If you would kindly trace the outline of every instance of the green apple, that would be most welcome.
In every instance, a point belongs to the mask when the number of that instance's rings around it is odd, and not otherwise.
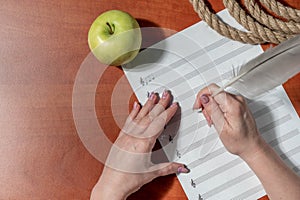
[[[117,10],[111,10],[103,13],[97,17],[91,26],[88,35],[88,40],[89,46],[92,52],[99,61],[105,64],[117,66],[128,63],[135,58],[138,53],[141,46],[142,37],[140,28],[138,23],[134,17],[127,13],[123,11]]]

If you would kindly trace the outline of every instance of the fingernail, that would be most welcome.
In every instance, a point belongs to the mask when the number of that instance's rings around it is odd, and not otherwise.
[[[138,105],[139,104],[135,101],[133,105],[133,109],[137,109]]]
[[[184,173],[189,173],[190,171],[186,166],[182,167],[183,166],[179,167],[177,171],[179,173],[177,174]]]
[[[150,100],[154,100],[155,96],[155,93],[153,92],[152,91],[149,97]]]
[[[187,171],[184,173],[189,173],[190,171],[190,169],[185,165],[184,164],[184,169]]]
[[[197,111],[197,113],[202,113],[203,112],[203,108],[199,108]]]
[[[167,92],[165,89],[162,95],[162,99],[166,99],[168,94],[168,90]]]
[[[209,97],[207,95],[203,94],[200,98],[202,104],[207,104],[209,101]]]
[[[193,111],[198,113],[202,113],[204,109],[203,105],[199,106],[201,107],[197,106],[199,107],[193,107]]]
[[[173,103],[172,103],[170,107],[177,107],[179,105],[177,104],[179,103],[175,102]]]

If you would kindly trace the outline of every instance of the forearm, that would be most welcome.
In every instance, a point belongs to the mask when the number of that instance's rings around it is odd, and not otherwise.
[[[242,157],[249,166],[255,173],[260,180],[264,187],[268,195],[271,200],[278,199],[283,199],[296,200],[300,199],[300,177],[295,174],[280,158],[272,148],[262,140],[257,144],[256,149],[254,154],[250,156],[248,155]]]
[[[108,200],[106,199],[113,200],[122,200],[126,199],[127,195],[123,192],[122,192],[121,188],[113,186],[115,185],[111,180],[106,178],[105,174],[102,174],[102,175],[99,180],[94,187],[91,194],[90,200]]]

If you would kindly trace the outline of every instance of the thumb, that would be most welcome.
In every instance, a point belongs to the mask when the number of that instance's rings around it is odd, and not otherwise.
[[[153,166],[155,169],[155,173],[156,177],[169,175],[171,174],[178,173],[176,174],[184,173],[188,173],[191,171],[183,164],[174,162],[171,162],[167,163],[163,163],[157,164]]]

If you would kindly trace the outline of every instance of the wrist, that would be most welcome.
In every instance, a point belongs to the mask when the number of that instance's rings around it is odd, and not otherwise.
[[[115,171],[111,168],[105,167],[100,178],[94,187],[92,191],[91,198],[91,200],[104,200],[108,199],[113,200],[122,200],[126,199],[129,195],[128,190],[127,192],[126,187],[122,187],[124,186],[124,182],[121,180],[117,178],[119,177],[115,175]]]
[[[92,191],[90,200],[104,200],[108,199],[113,200],[124,200],[129,195],[124,193],[119,189],[120,188],[114,186],[114,185],[103,182],[102,183],[101,178],[94,187]]]
[[[250,144],[246,151],[241,154],[240,156],[245,162],[249,164],[249,163],[253,162],[261,156],[269,147],[269,146],[265,141],[263,138],[259,137],[257,139],[252,142],[251,146]]]

